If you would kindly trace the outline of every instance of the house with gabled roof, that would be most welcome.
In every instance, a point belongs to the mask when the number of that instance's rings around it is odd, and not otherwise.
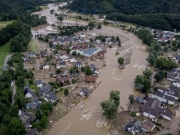
[[[131,121],[123,127],[123,131],[124,130],[134,135],[137,133],[137,134],[141,132],[142,130],[142,125],[140,121],[138,120],[134,120],[132,121]]]

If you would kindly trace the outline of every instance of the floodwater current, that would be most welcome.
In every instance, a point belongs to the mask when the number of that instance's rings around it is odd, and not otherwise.
[[[116,56],[116,48],[108,49],[105,55],[106,66],[99,70],[100,71],[99,76],[99,81],[101,81],[100,85],[85,99],[83,100],[65,116],[55,123],[52,127],[48,132],[47,135],[109,135],[108,130],[111,124],[106,118],[102,116],[102,110],[100,104],[103,101],[109,99],[109,94],[111,90],[116,90],[120,91],[120,104],[119,111],[122,111],[122,108],[127,109],[127,105],[129,102],[128,98],[129,94],[138,95],[140,93],[134,90],[134,80],[137,74],[141,74],[143,70],[147,67],[147,63],[145,59],[147,57],[146,46],[142,44],[142,42],[135,36],[120,29],[108,26],[103,26],[101,30],[94,30],[95,33],[110,36],[119,36],[122,42],[122,46],[130,46],[130,48],[123,50],[120,54]],[[117,59],[121,56],[130,51],[132,50],[131,62],[123,70],[119,69]],[[47,16],[48,23],[56,23],[57,20],[53,18],[50,14],[50,10],[51,9],[54,8],[53,4],[49,4],[49,7],[51,8],[47,10],[38,12],[38,14]],[[63,23],[76,23],[75,21],[69,20],[64,20]],[[83,110],[80,110],[80,104],[84,104],[85,106]]]

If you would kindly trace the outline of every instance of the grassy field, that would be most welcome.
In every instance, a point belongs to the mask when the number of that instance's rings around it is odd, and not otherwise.
[[[42,10],[46,10],[50,8],[49,7],[44,5],[38,7],[42,8]]]
[[[7,26],[7,25],[12,23],[14,21],[4,21],[0,22],[0,29],[1,29]]]
[[[30,49],[30,51],[35,52],[38,50],[38,47],[36,43],[32,40],[31,40],[28,46],[28,49]]]
[[[0,46],[0,71],[1,71],[4,63],[4,59],[5,61],[6,56],[10,51],[10,46],[9,42],[7,43],[2,46]]]

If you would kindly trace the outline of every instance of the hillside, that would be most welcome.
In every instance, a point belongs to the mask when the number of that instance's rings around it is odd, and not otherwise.
[[[156,13],[180,13],[180,1],[178,0],[75,0],[71,3],[70,7],[71,9],[79,12],[88,13],[103,13],[120,12],[126,14],[137,14]]]
[[[77,12],[95,14],[108,14],[106,19],[110,19],[116,21],[123,21],[132,23],[144,26],[152,27],[154,28],[166,30],[171,30],[175,29],[180,30],[180,14],[179,16],[180,10],[180,1],[178,0],[90,0],[92,1],[86,0],[74,0],[70,5],[70,9]]]

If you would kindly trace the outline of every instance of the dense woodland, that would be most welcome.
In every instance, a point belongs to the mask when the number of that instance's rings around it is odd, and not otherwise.
[[[117,21],[115,20],[130,22],[140,25],[147,26],[159,29],[163,29],[171,30],[175,28],[179,30],[180,30],[180,15],[177,14],[180,13],[180,1],[178,0],[126,0],[90,0],[92,1],[86,0],[74,0],[70,5],[70,9],[79,12],[83,13],[98,14],[108,14],[107,18],[113,20]]]

